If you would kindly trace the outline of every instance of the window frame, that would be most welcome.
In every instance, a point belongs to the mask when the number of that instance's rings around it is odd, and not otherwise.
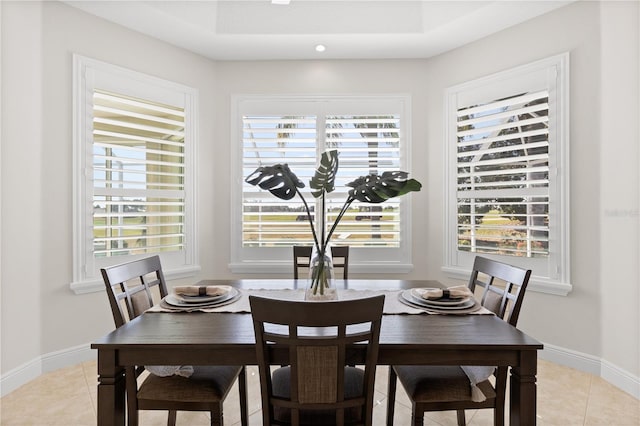
[[[93,138],[92,107],[93,89],[109,90],[127,96],[183,107],[185,111],[184,174],[185,209],[184,220],[185,249],[173,252],[158,252],[163,262],[163,269],[168,279],[194,276],[200,269],[198,261],[195,202],[196,197],[195,164],[197,141],[197,114],[198,94],[196,89],[101,61],[74,54],[73,59],[73,261],[73,280],[69,287],[74,293],[79,294],[103,290],[104,286],[100,273],[100,268],[149,256],[151,253],[105,257],[98,259],[93,256],[93,223],[92,219],[93,205],[93,155],[92,144]]]
[[[232,139],[231,162],[234,166],[231,208],[231,248],[229,269],[235,273],[290,273],[292,268],[292,247],[247,248],[242,246],[242,186],[246,176],[242,176],[243,154],[243,114],[286,114],[292,110],[282,110],[283,105],[291,104],[301,106],[295,114],[308,114],[312,112],[322,111],[318,120],[322,123],[324,115],[339,114],[372,114],[399,113],[401,138],[400,151],[400,169],[409,172],[411,139],[410,111],[411,101],[410,96],[402,94],[390,95],[243,95],[232,95],[231,104],[231,135]],[[411,194],[398,198],[401,206],[400,221],[401,225],[400,246],[396,248],[373,248],[352,247],[350,251],[350,272],[407,273],[413,269],[411,258]],[[345,111],[342,107],[350,103],[362,105],[364,109]],[[396,111],[383,110],[386,105],[395,105]],[[337,109],[327,108],[333,101]],[[323,107],[313,107],[321,103]]]
[[[572,289],[570,274],[570,247],[569,140],[569,53],[564,53],[481,78],[446,88],[444,117],[445,123],[445,175],[444,264],[441,269],[449,278],[466,279],[471,270],[473,258],[479,255],[533,270],[529,286],[530,290],[559,295],[567,295]],[[527,91],[536,91],[542,81],[549,92],[549,227],[550,252],[547,258],[531,258],[458,251],[457,208],[457,110],[466,104],[457,100],[461,98],[479,99],[478,103],[492,101]]]

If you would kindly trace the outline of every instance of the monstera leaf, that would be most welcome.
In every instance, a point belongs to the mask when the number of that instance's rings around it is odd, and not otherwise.
[[[271,166],[263,166],[259,167],[250,175],[244,180],[251,185],[257,185],[262,189],[267,190],[272,194],[277,197],[284,200],[289,200],[296,196],[297,191],[296,188],[302,188],[305,186],[289,168],[287,164],[278,164]]]
[[[323,192],[330,193],[335,189],[335,180],[338,169],[338,154],[337,150],[330,150],[322,153],[319,165],[310,181],[310,187],[312,190],[312,194],[314,198],[319,198]]]
[[[362,202],[373,203],[382,203],[391,198],[403,195],[412,191],[420,191],[422,184],[414,179],[408,179],[408,172],[395,171],[391,172],[385,172],[380,176],[374,174],[361,177],[346,185],[353,188],[349,193],[349,197]]]

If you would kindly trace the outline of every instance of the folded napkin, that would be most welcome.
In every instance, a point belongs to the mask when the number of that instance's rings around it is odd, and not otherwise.
[[[442,298],[457,299],[462,299],[473,296],[473,294],[470,289],[466,286],[461,285],[444,289],[437,289],[435,288],[425,289],[421,292],[421,296],[425,299],[430,300],[434,300]]]
[[[229,290],[227,286],[195,286],[178,286],[174,287],[174,292],[179,295],[184,296],[220,296],[226,294]]]
[[[472,398],[472,401],[477,402],[483,402],[487,398],[479,387],[477,387],[477,384],[486,380],[494,373],[496,367],[492,366],[461,366],[461,367],[468,377],[470,381]]]
[[[174,375],[185,377],[189,377],[193,374],[194,370],[193,366],[187,366],[189,365],[181,366],[170,366],[145,366],[145,369],[150,372],[150,373],[160,377],[166,377]]]

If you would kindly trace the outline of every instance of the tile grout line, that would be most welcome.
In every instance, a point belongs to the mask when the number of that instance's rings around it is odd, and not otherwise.
[[[582,421],[583,426],[587,424],[587,417],[589,405],[591,400],[593,385],[594,375],[592,374],[588,375],[589,379],[588,390],[584,408],[583,423]]]

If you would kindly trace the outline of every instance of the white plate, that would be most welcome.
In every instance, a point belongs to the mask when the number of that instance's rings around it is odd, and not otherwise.
[[[414,288],[410,289],[410,293],[413,299],[414,299],[419,303],[426,303],[433,306],[459,306],[468,302],[472,297],[468,297],[460,299],[439,299],[431,300],[423,298],[421,292],[421,291],[428,290],[424,288],[420,289]]]
[[[203,302],[196,302],[198,303],[192,301],[186,302],[181,299],[185,296],[179,296],[175,294],[170,294],[166,296],[163,300],[169,305],[179,307],[212,307],[218,304],[223,303],[233,298],[238,294],[238,290],[236,288],[230,287],[229,291],[225,294],[220,296],[215,296],[215,299],[209,301]]]
[[[410,293],[408,289],[399,294],[399,300],[403,303],[415,308],[422,309],[430,313],[460,315],[475,312],[482,307],[473,298],[471,305],[464,308],[456,307],[454,309],[440,306],[431,306],[415,302],[415,300]]]
[[[471,308],[475,305],[475,300],[472,298],[468,298],[460,303],[453,305],[443,305],[433,304],[432,301],[425,299],[421,297],[417,297],[412,294],[411,290],[406,290],[400,293],[400,295],[403,299],[415,305],[422,307],[438,310],[463,310]]]

